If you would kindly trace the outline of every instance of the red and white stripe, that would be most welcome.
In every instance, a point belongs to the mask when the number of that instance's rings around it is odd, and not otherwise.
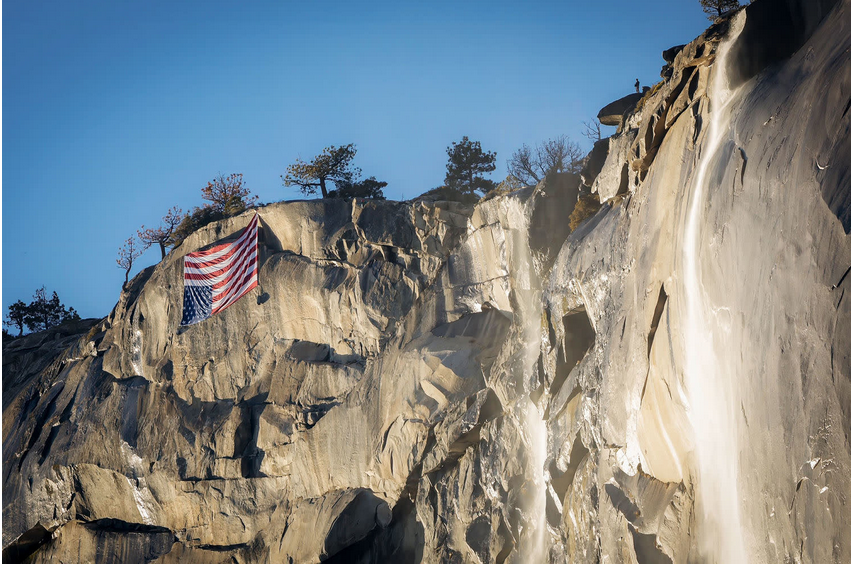
[[[234,242],[218,245],[203,251],[197,251],[184,256],[184,285],[189,286],[212,286],[212,305],[211,314],[215,314],[231,305],[244,295],[257,286],[258,262],[258,217],[257,212],[247,226]]]

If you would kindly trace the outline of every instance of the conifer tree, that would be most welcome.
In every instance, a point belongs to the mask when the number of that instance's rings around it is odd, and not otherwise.
[[[32,331],[43,331],[67,321],[81,319],[73,307],[67,308],[63,305],[55,291],[49,299],[44,286],[43,286],[34,293],[32,301],[28,304],[18,300],[10,306],[5,324],[19,328],[19,336],[23,335],[24,325]]]
[[[18,300],[10,305],[7,317],[6,325],[16,327],[19,331],[18,336],[22,336],[28,310],[28,306],[22,300]]]
[[[328,196],[331,198],[361,198],[379,200],[384,200],[383,188],[389,183],[383,181],[379,181],[372,176],[363,180],[355,182],[347,182],[343,181],[336,184],[337,189],[329,192]]]
[[[713,21],[730,11],[738,8],[740,4],[738,0],[699,0],[703,10],[711,21]]]
[[[334,146],[326,147],[322,153],[309,162],[305,162],[300,159],[288,166],[286,174],[281,176],[284,186],[299,186],[304,195],[315,194],[319,188],[323,198],[329,197],[327,182],[333,182],[336,186],[348,184],[352,185],[360,175],[360,169],[351,167],[351,162],[357,152],[354,143],[338,147]]]
[[[495,188],[495,182],[485,178],[481,175],[495,170],[496,153],[482,150],[480,141],[471,141],[465,135],[460,142],[453,142],[451,146],[447,148],[448,160],[445,181],[446,186],[461,193],[474,195],[476,191],[487,192]]]

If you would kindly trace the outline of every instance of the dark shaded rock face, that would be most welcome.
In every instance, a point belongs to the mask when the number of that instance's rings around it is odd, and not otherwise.
[[[559,249],[570,233],[568,220],[579,198],[581,179],[579,175],[571,173],[558,173],[549,176],[542,182],[535,192],[530,203],[531,213],[528,236],[530,249],[536,254],[550,267]]]
[[[2,387],[5,409],[6,403],[22,385],[27,385],[31,379],[57,361],[61,363],[85,353],[80,350],[67,350],[77,344],[81,337],[101,321],[93,318],[69,322],[42,332],[15,339],[3,345],[3,382]]]
[[[682,44],[683,45],[677,45],[663,51],[662,54],[663,59],[669,64],[673,63],[675,59],[675,56],[686,46]]]
[[[583,184],[590,188],[596,178],[601,171],[606,159],[609,148],[609,137],[596,141],[580,174]]]
[[[280,203],[261,208],[260,287],[206,322],[180,330],[183,254],[230,236],[248,223],[250,213],[205,227],[130,284],[109,317],[11,341],[3,350],[3,562],[430,562],[517,563],[540,562],[848,562],[850,558],[850,77],[850,3],[804,5],[798,46],[742,65],[740,41],[761,43],[762,17],[800,4],[759,0],[674,53],[671,76],[623,116],[619,133],[597,145],[598,161],[582,177],[605,205],[569,235],[567,225],[582,179],[569,174],[470,206],[456,201],[376,202],[334,200]]]

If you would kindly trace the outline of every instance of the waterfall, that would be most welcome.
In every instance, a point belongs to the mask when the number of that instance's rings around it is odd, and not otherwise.
[[[518,368],[524,387],[524,394],[515,407],[515,415],[518,421],[527,454],[524,527],[519,542],[519,555],[523,562],[538,563],[547,561],[547,540],[545,463],[547,454],[547,425],[539,406],[529,397],[538,385],[537,361],[541,350],[542,338],[542,285],[536,270],[529,244],[530,208],[518,198],[507,198],[507,217],[509,225],[509,260],[515,301],[514,310],[520,345]]]
[[[716,563],[745,563],[747,559],[738,488],[738,434],[737,429],[740,405],[736,388],[738,375],[725,368],[714,351],[715,331],[723,331],[715,322],[712,307],[702,284],[701,257],[704,243],[699,234],[706,195],[708,170],[717,162],[717,152],[728,137],[732,103],[739,90],[729,88],[727,73],[727,57],[745,22],[745,12],[741,11],[731,21],[728,36],[719,44],[708,93],[710,108],[710,124],[702,147],[685,226],[683,267],[686,322],[684,326],[685,363],[685,382],[688,394],[690,420],[694,431],[698,535],[702,556]]]
[[[130,362],[134,377],[143,375],[142,361],[143,337],[139,324],[139,312],[137,309],[132,316],[131,323],[130,351]]]

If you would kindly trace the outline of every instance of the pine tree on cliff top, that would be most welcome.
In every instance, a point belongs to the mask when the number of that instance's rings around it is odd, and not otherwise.
[[[322,153],[309,162],[305,162],[300,159],[288,166],[286,174],[281,177],[284,186],[299,186],[301,191],[306,195],[315,194],[319,187],[323,198],[327,198],[329,194],[327,182],[332,181],[338,188],[338,184],[353,184],[360,175],[360,169],[351,167],[351,162],[357,152],[354,143],[338,147],[334,146],[326,147]]]
[[[737,9],[740,5],[738,0],[699,0],[703,10],[712,22],[724,14],[732,10]]]
[[[43,286],[35,291],[32,302],[25,304],[21,299],[10,305],[5,325],[18,328],[20,337],[25,326],[32,331],[43,331],[67,321],[81,319],[73,307],[67,308],[61,302],[55,290],[50,298],[47,297],[46,288]]]
[[[463,194],[473,194],[478,190],[485,193],[495,188],[495,183],[491,180],[483,178],[482,174],[494,171],[495,167],[496,153],[488,151],[483,151],[479,141],[470,141],[466,135],[459,143],[454,142],[447,150],[448,159],[445,185]]]

